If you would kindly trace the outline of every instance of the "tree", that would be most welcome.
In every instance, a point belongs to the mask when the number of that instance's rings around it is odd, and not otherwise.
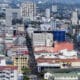
[[[23,74],[25,74],[26,76],[26,74],[31,72],[31,70],[29,68],[25,67],[23,67],[22,70]]]
[[[28,68],[27,67],[23,67],[22,69],[23,75],[23,80],[29,80],[29,78],[27,74],[30,74],[31,70]]]
[[[24,74],[23,79],[24,80],[29,80],[28,76],[25,76]]]

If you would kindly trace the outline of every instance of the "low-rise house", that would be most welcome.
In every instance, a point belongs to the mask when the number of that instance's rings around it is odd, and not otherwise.
[[[50,79],[47,80],[78,80],[78,76],[77,73],[54,73],[53,75],[53,79],[48,78]]]
[[[38,72],[42,72],[42,71],[50,69],[55,69],[53,68],[57,69],[55,68],[60,69],[64,69],[75,68],[79,68],[80,66],[80,59],[62,59],[54,58],[56,59],[50,58],[38,58],[37,61]]]

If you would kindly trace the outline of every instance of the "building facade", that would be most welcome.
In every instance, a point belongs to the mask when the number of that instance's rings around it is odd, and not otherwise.
[[[0,80],[18,80],[18,78],[17,67],[15,66],[0,66]]]
[[[10,26],[14,25],[14,24],[13,20],[16,19],[20,19],[21,17],[21,9],[19,8],[7,8],[6,11],[6,26]]]
[[[28,55],[20,54],[12,56],[13,62],[14,62],[14,66],[18,66],[18,72],[19,74],[22,73],[22,68],[27,67],[28,67]]]
[[[23,19],[26,19],[27,18],[31,20],[34,20],[34,16],[36,15],[36,4],[32,2],[23,2],[21,5],[21,11]]]
[[[33,33],[32,37],[33,39],[33,46],[52,46],[53,42],[53,34],[52,33],[48,33],[44,32],[45,33]]]
[[[72,24],[74,25],[78,25],[78,11],[76,9],[74,12],[73,10],[71,21],[72,19]]]

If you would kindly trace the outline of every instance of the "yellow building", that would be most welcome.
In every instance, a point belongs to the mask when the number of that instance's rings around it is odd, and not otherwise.
[[[28,67],[28,54],[19,54],[12,56],[12,59],[14,63],[14,66],[18,66],[18,73],[22,73],[22,68],[24,67]]]

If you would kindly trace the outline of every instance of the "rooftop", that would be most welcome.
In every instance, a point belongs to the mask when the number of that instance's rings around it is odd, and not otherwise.
[[[66,42],[56,42],[55,44],[54,42],[54,47],[51,47],[39,46],[34,47],[34,52],[37,53],[45,52],[56,53],[61,51],[62,50],[67,49],[68,51],[72,51],[74,49],[73,44],[74,43]]]
[[[50,58],[38,58],[37,61],[39,63],[45,63],[43,62],[47,63],[45,62],[49,63],[53,63],[64,62],[80,62],[80,58],[78,59],[64,59],[54,58],[56,59]]]
[[[0,66],[0,70],[17,70],[17,66]]]

